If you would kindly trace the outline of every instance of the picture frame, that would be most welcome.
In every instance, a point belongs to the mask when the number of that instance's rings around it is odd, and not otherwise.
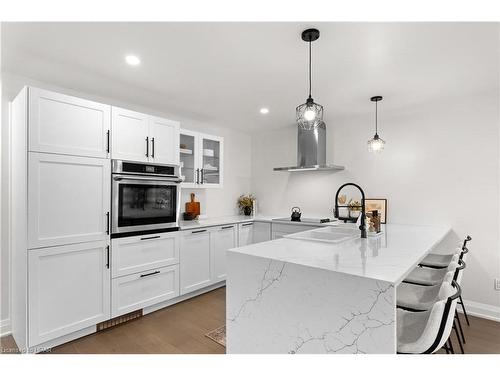
[[[369,198],[365,199],[365,210],[367,213],[372,211],[374,210],[378,210],[379,214],[381,217],[381,224],[386,224],[387,218],[387,199],[379,198]]]

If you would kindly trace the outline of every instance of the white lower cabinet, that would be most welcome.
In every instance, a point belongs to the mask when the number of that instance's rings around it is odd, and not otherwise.
[[[211,253],[210,249],[211,245],[211,233],[209,229],[201,229],[185,231],[181,232],[180,251],[180,293],[185,294],[210,285],[211,281]]]
[[[238,246],[244,246],[252,244],[271,240],[271,223],[266,222],[262,222],[254,221],[256,222],[241,223],[239,224],[238,233],[239,231],[238,242]]]
[[[255,221],[253,227],[253,243],[256,243],[263,242],[271,240],[271,223],[267,222],[261,222]]]
[[[112,279],[112,297],[111,307],[112,318],[159,303],[179,296],[179,265],[171,265],[173,266],[164,267],[121,277]]]
[[[106,240],[34,250],[28,250],[28,272],[29,347],[37,345],[94,325],[110,318],[110,276],[108,248]]]
[[[249,222],[247,223],[242,223],[238,224],[238,245],[239,247],[249,245],[253,243],[253,235],[254,231],[253,230],[254,222]]]
[[[163,233],[148,235],[112,239],[111,253],[112,255],[112,276],[117,277],[148,270],[155,268],[163,267],[179,263],[179,248],[180,244],[179,237],[179,232],[172,232],[168,233]]]
[[[212,276],[212,282],[218,282],[226,279],[226,250],[237,247],[238,227],[237,223],[232,225],[228,225],[217,227],[211,229],[211,246]]]

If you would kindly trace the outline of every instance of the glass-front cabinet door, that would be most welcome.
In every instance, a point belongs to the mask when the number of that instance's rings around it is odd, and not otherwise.
[[[200,178],[200,169],[198,166],[199,153],[198,148],[198,137],[197,133],[185,130],[181,130],[180,135],[180,161],[181,173],[184,178],[183,187],[198,187],[198,183]]]
[[[180,130],[180,158],[181,174],[184,178],[182,186],[188,188],[202,188],[221,187],[223,180],[223,138],[182,129]]]
[[[201,154],[201,184],[207,187],[218,187],[222,186],[222,170],[223,148],[223,143],[222,138],[203,134],[200,137],[200,143],[202,147]]]

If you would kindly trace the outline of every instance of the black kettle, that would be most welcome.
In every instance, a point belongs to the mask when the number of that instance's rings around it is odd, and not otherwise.
[[[301,212],[299,207],[292,207],[291,220],[292,221],[301,221]]]

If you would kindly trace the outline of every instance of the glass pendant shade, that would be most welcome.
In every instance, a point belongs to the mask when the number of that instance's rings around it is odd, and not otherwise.
[[[367,142],[368,148],[369,151],[375,153],[379,153],[383,151],[384,150],[385,142],[382,138],[379,137],[378,132],[378,102],[382,100],[384,98],[381,96],[375,96],[369,99],[372,100],[370,101],[375,102],[375,133],[374,137]]]
[[[379,153],[382,151],[383,151],[385,145],[385,141],[378,136],[378,134],[375,134],[375,136],[367,142],[369,151],[375,153]]]
[[[309,51],[309,64],[308,68],[309,88],[309,94],[305,103],[296,107],[296,120],[299,127],[304,130],[311,130],[315,129],[323,123],[323,106],[314,102],[311,95],[312,89],[312,61],[311,44],[318,39],[320,35],[319,30],[315,29],[307,29],[302,32],[302,40],[308,43]]]
[[[314,129],[318,126],[323,122],[323,106],[314,102],[312,98],[308,98],[306,103],[299,105],[296,109],[296,119],[297,123],[302,129],[306,130],[310,130]]]

